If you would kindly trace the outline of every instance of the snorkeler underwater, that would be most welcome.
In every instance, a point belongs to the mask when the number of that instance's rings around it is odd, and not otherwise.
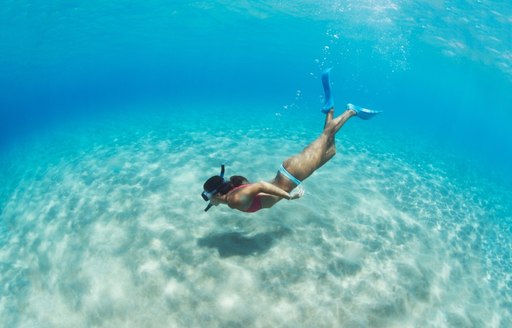
[[[336,155],[335,135],[350,118],[356,116],[362,119],[368,120],[381,112],[360,107],[349,103],[342,115],[334,117],[334,102],[329,78],[331,68],[324,71],[321,78],[325,94],[325,103],[321,110],[325,115],[325,121],[322,133],[299,153],[285,160],[281,165],[274,179],[269,182],[263,181],[251,183],[243,176],[232,176],[227,181],[224,177],[225,168],[222,164],[220,174],[210,178],[205,182],[203,187],[202,198],[209,203],[205,209],[206,213],[213,205],[225,204],[232,208],[249,213],[256,212],[263,208],[270,208],[282,199],[292,200],[302,197],[304,193],[302,186],[302,181],[311,175]]]

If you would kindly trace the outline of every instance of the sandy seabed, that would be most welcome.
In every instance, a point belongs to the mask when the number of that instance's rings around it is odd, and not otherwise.
[[[275,208],[247,215],[221,206],[204,213],[200,194],[204,180],[218,172],[220,163],[226,164],[227,175],[242,174],[253,180],[271,179],[283,159],[300,150],[316,135],[310,131],[300,131],[292,136],[268,128],[234,129],[220,131],[163,124],[110,130],[100,127],[40,140],[5,171],[12,183],[1,206],[0,291],[0,326],[7,327],[482,327],[506,327],[512,325],[512,299],[510,210],[498,200],[510,198],[510,191],[497,189],[486,180],[464,179],[444,159],[421,152],[406,151],[391,139],[376,139],[366,131],[349,130],[338,142],[339,154],[305,182],[306,194],[301,200],[280,202]]]

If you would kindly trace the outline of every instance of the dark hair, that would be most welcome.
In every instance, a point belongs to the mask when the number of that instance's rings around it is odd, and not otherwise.
[[[205,191],[210,192],[214,191],[216,189],[218,190],[224,183],[224,179],[220,176],[217,175],[210,178],[204,183],[203,188]]]
[[[218,190],[221,195],[227,194],[229,191],[239,186],[244,184],[248,184],[249,182],[246,177],[240,176],[231,176],[228,181],[223,184]]]

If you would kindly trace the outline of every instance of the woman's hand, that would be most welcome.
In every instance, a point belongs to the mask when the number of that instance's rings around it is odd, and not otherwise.
[[[299,185],[289,193],[290,196],[289,200],[292,200],[300,198],[304,195],[305,191],[305,189],[301,186],[303,185]]]

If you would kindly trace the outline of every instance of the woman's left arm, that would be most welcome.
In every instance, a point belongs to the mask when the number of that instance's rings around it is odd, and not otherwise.
[[[258,186],[258,192],[280,197],[288,200],[292,199],[292,198],[289,193],[282,189],[272,184],[265,181],[262,181],[254,184]]]

